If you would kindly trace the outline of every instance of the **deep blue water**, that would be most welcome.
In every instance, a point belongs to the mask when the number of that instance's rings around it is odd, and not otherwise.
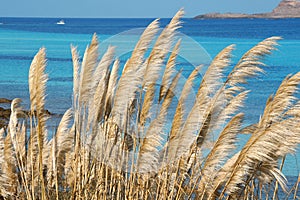
[[[284,37],[286,39],[300,39],[299,30],[300,32],[299,19],[210,19],[204,20],[184,19],[183,27],[181,28],[181,32],[190,36],[218,37],[225,38],[237,38],[262,39],[270,36],[277,35]],[[67,23],[63,26],[58,27],[56,23],[59,19],[51,18],[0,18],[1,22],[3,23],[5,28],[14,30],[51,33],[88,34],[96,32],[101,35],[114,35],[130,29],[144,27],[148,25],[153,19],[122,18],[118,19],[98,19],[94,18],[90,19],[74,18],[63,20]],[[168,23],[170,19],[161,19],[160,22],[163,27]]]
[[[146,27],[153,19],[65,19],[65,25],[55,24],[61,19],[33,18],[0,18],[0,97],[10,98],[10,99],[18,97],[24,99],[24,105],[28,104],[28,88],[27,84],[28,70],[33,57],[40,47],[44,46],[47,50],[49,81],[47,87],[47,108],[51,112],[61,114],[71,106],[72,80],[72,68],[70,48],[70,44],[77,46],[82,56],[87,45],[90,41],[93,33],[97,33],[101,44],[99,53],[103,53],[109,44],[117,45],[117,55],[121,57],[121,62],[125,62],[142,28]],[[234,52],[233,63],[237,61],[240,56],[259,41],[271,36],[280,36],[285,38],[279,42],[278,51],[276,51],[265,60],[265,74],[250,80],[247,88],[252,91],[247,99],[244,110],[246,114],[245,124],[256,123],[263,111],[264,105],[268,96],[275,92],[281,81],[289,74],[300,71],[300,19],[278,19],[274,20],[262,19],[214,19],[204,20],[184,19],[180,31],[185,39],[182,46],[180,55],[179,68],[184,67],[183,75],[187,76],[196,64],[206,64],[221,50],[228,45],[237,44]],[[300,152],[288,158],[285,170],[286,175],[297,176],[300,168],[297,162],[300,158]],[[160,23],[162,27],[166,25],[170,19],[161,19]]]

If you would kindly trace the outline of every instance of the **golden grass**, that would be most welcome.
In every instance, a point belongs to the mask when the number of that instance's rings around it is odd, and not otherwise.
[[[118,78],[120,63],[114,56],[114,47],[109,47],[103,57],[99,60],[97,35],[94,35],[91,43],[85,51],[82,63],[75,47],[71,47],[74,71],[72,108],[66,111],[53,137],[48,140],[46,122],[47,118],[44,114],[46,82],[48,77],[45,73],[46,59],[45,49],[41,49],[34,58],[30,67],[29,80],[31,111],[27,119],[17,117],[22,111],[19,98],[12,101],[10,122],[7,129],[2,129],[0,136],[0,197],[6,199],[197,199],[259,199],[271,197],[278,198],[278,185],[292,198],[297,199],[298,181],[293,188],[286,188],[286,180],[278,163],[289,153],[293,153],[300,142],[300,110],[299,101],[295,96],[300,80],[300,73],[289,76],[284,80],[275,94],[268,99],[263,115],[257,123],[245,128],[243,124],[244,114],[239,112],[249,91],[245,90],[247,79],[263,72],[261,59],[275,48],[280,37],[270,37],[261,42],[245,53],[226,78],[224,73],[230,66],[230,61],[233,45],[227,47],[216,56],[204,75],[193,101],[192,110],[187,109],[187,100],[192,98],[191,92],[201,66],[197,67],[189,76],[180,94],[175,94],[177,85],[181,78],[181,72],[176,73],[174,68],[179,50],[180,42],[172,46],[176,30],[180,27],[180,19],[184,13],[181,9],[161,33],[148,57],[145,56],[159,28],[157,19],[151,23],[141,36],[131,56],[123,68],[122,74]],[[252,134],[243,148],[237,152],[236,147],[238,134],[245,133]],[[176,109],[170,126],[167,126],[167,117],[170,113],[170,105],[175,103],[174,99],[175,95],[179,97]],[[217,132],[218,137],[214,142],[210,137]],[[157,86],[160,78],[163,73],[161,86]]]

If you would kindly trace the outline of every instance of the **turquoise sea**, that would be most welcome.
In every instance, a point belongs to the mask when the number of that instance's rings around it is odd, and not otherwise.
[[[108,44],[118,45],[117,54],[121,56],[121,62],[124,62],[130,48],[132,48],[142,28],[146,27],[153,19],[64,19],[65,25],[59,25],[55,23],[61,19],[47,18],[0,18],[0,98],[22,98],[25,106],[28,105],[28,70],[33,57],[40,47],[46,47],[47,51],[49,81],[47,87],[47,108],[51,113],[61,114],[71,106],[72,84],[72,66],[70,48],[70,44],[77,46],[82,56],[87,45],[90,41],[93,33],[97,33],[102,44],[99,53],[103,53]],[[266,100],[270,94],[274,93],[285,76],[300,71],[300,19],[279,19],[275,20],[261,19],[214,19],[204,20],[184,19],[180,31],[187,42],[181,48],[179,67],[184,67],[184,74],[188,74],[193,69],[193,65],[205,64],[227,45],[236,44],[236,48],[234,52],[233,63],[245,52],[260,41],[271,36],[279,36],[283,37],[277,50],[264,61],[268,65],[264,68],[266,73],[250,80],[247,88],[252,91],[247,99],[244,110],[246,114],[245,124],[256,123],[262,113]],[[299,174],[300,166],[300,148],[297,155],[289,156],[286,162],[284,170],[285,174],[293,179]],[[160,19],[161,27],[165,26],[170,19]]]

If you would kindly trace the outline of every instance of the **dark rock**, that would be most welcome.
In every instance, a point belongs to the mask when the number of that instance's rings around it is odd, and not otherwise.
[[[7,127],[7,125],[8,125],[11,113],[11,108],[7,109],[0,107],[0,129],[3,128]],[[18,118],[24,118],[28,117],[28,116],[30,113],[30,111],[24,111],[18,115]],[[42,113],[48,116],[52,116],[53,115],[50,111],[45,109]],[[34,114],[36,115],[36,111]]]
[[[5,103],[9,103],[9,105],[12,101],[12,100],[4,98],[0,98],[0,104]]]
[[[10,109],[7,109],[0,107],[0,118],[2,118],[9,119],[11,111]]]
[[[0,128],[7,127],[7,124],[8,126],[11,110],[9,109],[7,109],[0,107]]]
[[[44,114],[48,116],[53,115],[49,110],[45,109],[43,110],[43,114]],[[22,111],[28,115],[30,115],[30,111]],[[34,115],[36,115],[36,111],[34,111]]]
[[[6,128],[9,122],[8,120],[0,118],[0,130],[2,128]]]

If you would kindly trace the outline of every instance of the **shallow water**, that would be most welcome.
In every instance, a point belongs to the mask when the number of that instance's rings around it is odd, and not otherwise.
[[[33,57],[40,47],[46,47],[47,52],[49,80],[47,86],[47,109],[53,113],[61,114],[71,106],[72,82],[72,68],[70,48],[70,44],[76,45],[82,55],[94,32],[98,34],[101,44],[100,52],[103,53],[109,42],[117,46],[117,54],[121,55],[121,62],[125,62],[128,52],[138,37],[135,33],[139,33],[141,28],[146,26],[154,19],[65,19],[66,25],[55,24],[61,19],[33,18],[0,18],[0,41],[0,97],[12,99],[17,97],[24,99],[24,105],[28,105],[29,100],[28,91],[28,70]],[[252,91],[249,96],[243,109],[246,114],[245,119],[246,124],[257,122],[263,110],[266,99],[274,92],[286,75],[300,71],[300,19],[265,20],[267,19],[203,20],[184,19],[183,28],[180,30],[186,42],[182,47],[178,68],[184,67],[183,75],[187,76],[193,69],[194,65],[205,64],[227,45],[236,44],[236,48],[234,52],[233,63],[245,52],[259,41],[273,35],[281,36],[285,39],[281,41],[278,50],[266,59],[265,74],[251,80],[247,88]],[[300,152],[293,156],[289,156],[286,162],[284,170],[286,175],[297,176],[300,168],[298,164]],[[170,19],[162,19],[160,24],[165,25]],[[119,34],[129,30],[129,34]],[[247,137],[241,137],[241,141],[245,141]]]

